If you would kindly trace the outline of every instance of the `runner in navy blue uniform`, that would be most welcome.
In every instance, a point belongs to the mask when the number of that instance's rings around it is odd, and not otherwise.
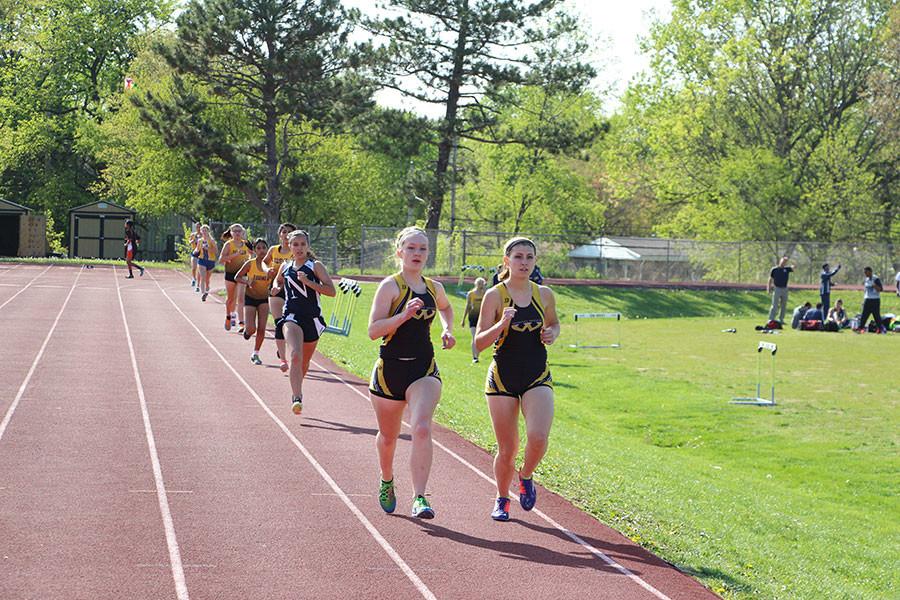
[[[302,413],[302,383],[319,338],[326,326],[321,314],[319,295],[335,296],[335,287],[325,267],[310,250],[308,232],[296,229],[287,237],[293,258],[283,264],[272,290],[272,294],[278,294],[283,288],[286,299],[283,316],[275,323],[286,341],[291,356],[289,374],[292,393],[291,403],[292,411],[298,415]]]
[[[390,513],[396,509],[396,497],[394,489],[393,461],[405,406],[409,405],[412,441],[410,464],[414,493],[412,516],[420,518],[434,518],[434,512],[425,496],[432,460],[433,448],[431,435],[433,414],[439,400],[442,386],[430,336],[430,324],[438,313],[443,326],[442,347],[449,350],[456,344],[452,334],[453,311],[442,285],[422,275],[429,251],[428,238],[422,229],[409,227],[399,232],[395,245],[401,268],[400,272],[383,280],[375,294],[370,315],[368,333],[371,339],[383,338],[370,383],[370,399],[375,412],[379,430],[376,439],[381,476],[379,500],[384,511]]]
[[[546,452],[554,410],[554,395],[545,346],[553,343],[559,335],[560,325],[555,310],[555,298],[551,290],[530,280],[536,262],[536,249],[533,242],[525,238],[514,238],[505,245],[503,264],[499,274],[499,283],[485,293],[476,330],[476,349],[480,352],[493,344],[495,348],[492,362],[488,372],[485,392],[498,445],[494,466],[497,496],[491,517],[503,522],[509,519],[509,488],[516,470],[515,464],[519,446],[518,414],[524,414],[527,435],[524,462],[519,473],[519,502],[524,510],[532,510],[536,501],[536,492],[532,479],[534,471]]]

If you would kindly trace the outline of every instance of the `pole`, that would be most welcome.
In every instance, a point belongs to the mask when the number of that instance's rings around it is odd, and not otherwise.
[[[458,146],[458,139],[454,137],[451,156],[451,214],[450,231],[452,234],[455,230],[455,225],[456,215],[455,210],[456,188],[456,166]]]
[[[365,237],[366,229],[365,225],[361,225],[360,253],[359,264],[360,274],[364,274],[365,256]]]

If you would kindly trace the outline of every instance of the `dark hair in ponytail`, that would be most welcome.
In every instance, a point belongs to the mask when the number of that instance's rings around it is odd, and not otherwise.
[[[536,246],[532,240],[524,237],[515,237],[507,241],[504,247],[504,255],[508,257],[515,246],[524,245],[530,246],[536,254]],[[498,281],[503,281],[509,277],[509,270],[507,266],[501,263],[501,266],[498,270]]]
[[[296,229],[289,234],[288,239],[289,245],[294,237],[303,236],[307,240],[308,246],[307,254],[307,258],[314,261],[318,259],[309,245],[310,243],[310,237],[307,231]]]

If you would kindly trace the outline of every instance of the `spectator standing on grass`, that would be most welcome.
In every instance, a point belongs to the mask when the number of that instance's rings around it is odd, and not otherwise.
[[[773,267],[770,272],[770,277],[767,283],[767,293],[773,293],[772,305],[769,314],[769,321],[775,320],[776,313],[779,314],[778,322],[783,324],[788,298],[788,281],[790,273],[794,271],[794,265],[787,266],[788,256],[782,256],[777,266]],[[772,289],[774,285],[774,294]]]
[[[797,307],[793,312],[791,325],[792,329],[798,329],[800,325],[800,321],[805,320],[805,315],[812,307],[810,302],[805,302],[804,304]]]
[[[857,332],[860,333],[866,330],[866,324],[870,315],[874,317],[877,333],[884,333],[885,329],[881,319],[880,310],[880,294],[883,290],[882,281],[873,272],[872,268],[867,266],[864,269],[865,278],[863,283],[864,287],[864,299],[862,309],[862,313],[858,327]]]
[[[823,314],[827,315],[830,308],[830,293],[832,285],[831,278],[841,270],[841,264],[838,264],[834,270],[829,272],[829,264],[825,263],[822,267],[822,271],[820,275],[820,298],[822,306]]]
[[[899,269],[896,275],[895,274],[896,293],[899,298],[900,296],[900,271]]]

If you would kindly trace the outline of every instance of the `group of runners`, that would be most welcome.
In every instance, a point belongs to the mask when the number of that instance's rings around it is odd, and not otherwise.
[[[270,247],[264,237],[249,241],[244,226],[235,222],[222,236],[224,243],[220,253],[208,225],[197,224],[190,236],[192,271],[192,288],[201,295],[201,301],[206,301],[209,293],[211,274],[217,263],[223,264],[226,294],[224,327],[227,332],[234,328],[247,340],[254,339],[250,360],[257,365],[263,365],[260,353],[265,337],[269,313],[274,317],[276,351],[281,371],[288,373],[291,389],[291,406],[294,414],[302,414],[302,384],[319,338],[326,326],[321,314],[320,295],[335,296],[335,287],[323,263],[317,260],[310,247],[309,234],[290,223],[281,224],[278,231],[279,243]]]
[[[525,511],[533,509],[537,497],[532,475],[545,454],[554,412],[554,394],[546,347],[554,342],[561,331],[552,290],[529,280],[536,263],[536,245],[528,238],[515,238],[506,243],[499,283],[487,290],[482,279],[468,296],[463,322],[471,327],[473,363],[487,347],[494,346],[493,359],[486,372],[485,394],[498,446],[494,467],[497,494],[490,515],[496,521],[510,520],[510,485],[518,478],[519,503]],[[368,389],[377,422],[376,448],[380,470],[379,502],[385,513],[395,512],[397,501],[394,479],[394,457],[405,411],[408,407],[412,441],[410,467],[413,490],[411,516],[430,520],[436,514],[426,495],[433,455],[432,420],[443,388],[429,329],[436,316],[441,320],[441,348],[449,350],[455,346],[453,310],[442,283],[423,275],[430,249],[428,236],[421,228],[407,227],[396,235],[395,250],[399,271],[381,281],[374,295],[367,331],[371,339],[382,339]],[[275,339],[282,372],[289,372],[292,412],[302,415],[302,385],[319,338],[325,328],[319,296],[335,296],[335,287],[326,269],[310,249],[310,235],[287,222],[278,229],[279,243],[270,247],[262,237],[249,242],[243,227],[235,223],[228,230],[220,253],[207,225],[198,225],[191,236],[193,288],[204,302],[209,294],[210,275],[217,262],[225,266],[225,330],[237,327],[247,340],[256,336],[251,360],[258,365],[269,313],[275,320]],[[524,416],[526,433],[524,463],[517,471],[520,413]]]
[[[536,261],[536,244],[525,238],[514,238],[505,244],[500,283],[482,293],[484,283],[476,284],[476,293],[467,297],[466,315],[473,329],[473,360],[492,344],[496,350],[486,376],[485,393],[498,445],[494,466],[497,493],[491,516],[496,521],[507,521],[510,513],[509,489],[514,477],[518,476],[520,506],[531,511],[537,499],[532,477],[547,449],[554,404],[552,380],[547,364],[547,347],[559,336],[560,326],[555,310],[555,299],[551,290],[529,280]],[[381,475],[379,500],[384,512],[392,513],[397,504],[392,465],[405,407],[409,407],[412,442],[410,466],[413,489],[412,516],[432,519],[435,513],[425,494],[433,456],[432,429],[433,416],[443,388],[429,331],[436,315],[442,323],[441,349],[453,349],[453,310],[441,283],[423,275],[429,252],[429,238],[422,229],[411,227],[399,231],[395,244],[400,271],[380,282],[374,297],[367,330],[371,339],[383,339],[370,381],[370,397],[378,425],[376,444]],[[524,463],[517,472],[515,463],[519,448],[519,413],[523,413],[527,432]]]

